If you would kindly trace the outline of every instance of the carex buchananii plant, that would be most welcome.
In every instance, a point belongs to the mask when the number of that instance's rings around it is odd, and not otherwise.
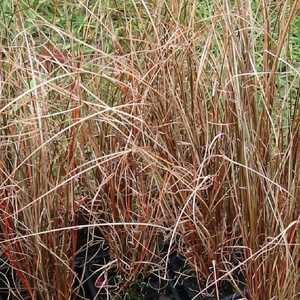
[[[300,121],[299,102],[299,1],[251,1],[145,0],[48,1],[4,0],[1,5],[1,81],[0,207],[1,253],[30,299],[74,299],[83,279],[73,270],[83,227],[88,228],[87,248],[95,244],[96,229],[109,245],[111,262],[100,269],[106,273],[111,267],[123,279],[112,289],[103,282],[103,287],[113,298],[126,292],[141,274],[159,270],[164,278],[171,252],[175,249],[186,258],[197,276],[202,294],[215,289],[215,294],[227,280],[247,299],[297,299],[300,293],[299,278],[300,153],[299,148]],[[243,289],[234,275],[236,269],[243,273]],[[21,290],[11,287],[9,291],[22,300]],[[161,249],[166,243],[167,251],[162,256]]]

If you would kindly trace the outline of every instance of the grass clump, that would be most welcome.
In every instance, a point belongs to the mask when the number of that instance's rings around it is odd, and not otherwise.
[[[82,281],[74,269],[82,227],[87,228],[86,250],[96,244],[98,234],[105,238],[112,260],[100,268],[106,275],[112,267],[121,279],[113,289],[104,282],[101,290],[114,297],[121,295],[143,274],[157,270],[165,280],[170,257],[174,249],[183,255],[197,275],[202,295],[212,292],[218,296],[221,284],[228,280],[246,299],[297,299],[300,293],[299,280],[300,153],[299,68],[299,1],[135,1],[2,1],[1,14],[0,109],[1,117],[0,182],[1,248],[7,264],[11,266],[26,292],[33,299],[73,299]],[[233,275],[236,269],[242,270],[246,288],[241,290]],[[160,252],[162,241],[169,242],[164,256]],[[10,292],[21,300],[20,290],[11,288]],[[238,252],[239,258],[234,265],[231,260]]]

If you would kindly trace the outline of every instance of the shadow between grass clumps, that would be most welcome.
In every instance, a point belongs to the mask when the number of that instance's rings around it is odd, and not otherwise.
[[[114,299],[135,300],[141,299],[146,300],[189,300],[194,298],[198,300],[213,300],[217,298],[214,292],[214,288],[209,289],[206,295],[198,295],[200,290],[206,287],[199,285],[196,275],[188,264],[186,258],[174,250],[169,258],[168,271],[168,279],[165,280],[158,274],[153,273],[146,276],[141,274],[137,280],[119,297],[114,297]],[[87,299],[94,299],[98,300],[111,299],[111,294],[118,295],[118,286],[122,283],[122,279],[114,268],[109,268],[106,275],[101,275],[101,267],[107,264],[112,260],[109,256],[109,249],[105,241],[101,235],[94,232],[93,239],[93,245],[89,247],[88,246],[82,247],[82,245],[88,245],[88,241],[92,241],[87,228],[80,231],[79,238],[79,244],[81,249],[76,258],[76,266],[75,270],[78,275],[78,279],[75,284],[77,292],[76,300]],[[219,286],[219,300],[233,300],[242,299],[242,295],[236,292],[230,281],[224,281]],[[240,270],[233,274],[234,279],[238,282],[240,290],[245,290],[243,273]],[[166,255],[168,244],[167,242],[161,251],[161,256]],[[101,286],[101,281],[105,281],[110,290],[104,288],[100,289],[97,287]]]
[[[30,300],[31,298],[28,294],[27,292],[22,286],[15,272],[9,264],[7,260],[8,259],[1,255],[0,260],[0,300]]]
[[[151,300],[149,299],[166,300],[188,300],[192,299],[205,300],[212,300],[217,299],[215,295],[213,289],[209,289],[206,295],[198,295],[200,290],[204,289],[204,286],[199,285],[196,275],[188,264],[184,256],[183,256],[175,252],[171,253],[168,269],[168,280],[162,280],[157,276],[153,274],[148,277],[146,283],[142,283],[143,285],[141,292],[142,297],[138,299]],[[222,300],[239,299],[243,296],[235,292],[234,288],[230,283],[225,281],[221,285],[219,291],[219,299]],[[240,274],[240,280],[244,280]],[[243,284],[241,286],[242,289]]]
[[[115,268],[101,268],[110,263],[112,259],[109,255],[109,248],[105,240],[101,234],[97,229],[91,230],[86,228],[79,231],[78,242],[78,250],[74,266],[77,277],[74,283],[74,300],[92,299],[97,300],[112,299],[111,295],[117,295],[119,286],[122,280]],[[113,299],[140,300],[189,300],[194,298],[198,300],[213,300],[217,298],[214,292],[214,288],[209,289],[206,295],[198,295],[199,291],[206,287],[199,285],[196,275],[188,263],[185,257],[174,251],[170,255],[167,273],[168,280],[164,280],[160,274],[152,273],[146,276],[142,274],[122,295]],[[31,299],[26,294],[18,282],[17,278],[12,270],[4,260],[1,260],[0,285],[0,300]],[[242,299],[241,295],[235,292],[235,289],[229,281],[224,281],[219,286],[219,300],[233,300]],[[243,272],[237,271],[233,276],[241,290],[245,290]],[[161,256],[165,256],[168,248],[168,243],[163,245],[160,254]],[[105,281],[108,288],[100,289],[101,281]]]

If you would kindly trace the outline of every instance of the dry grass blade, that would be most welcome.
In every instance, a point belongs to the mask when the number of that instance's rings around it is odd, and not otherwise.
[[[96,291],[93,297],[124,298],[126,294],[132,297],[134,288],[142,289],[141,278],[153,276],[174,286],[189,277],[195,279],[199,294],[223,299],[226,285],[246,299],[297,299],[300,294],[300,224],[300,156],[299,1],[251,1],[247,0],[225,1],[187,0],[149,1],[143,0],[47,1],[3,0],[0,6],[0,231],[0,258],[11,270],[11,275],[4,274],[7,290],[13,292],[16,299],[74,299],[88,297],[83,291],[90,281]],[[184,256],[186,271],[171,272],[174,254]],[[94,263],[101,255],[102,263]],[[14,282],[16,277],[22,288]]]

